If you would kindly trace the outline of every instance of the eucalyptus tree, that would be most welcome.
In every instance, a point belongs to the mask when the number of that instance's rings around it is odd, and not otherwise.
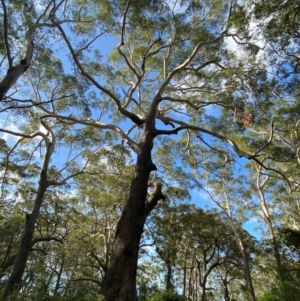
[[[250,189],[251,186],[246,177],[241,175],[235,177],[231,167],[225,164],[213,166],[212,161],[209,165],[207,163],[205,172],[199,171],[199,169],[195,169],[194,174],[194,181],[199,190],[207,194],[208,199],[218,208],[232,230],[237,247],[243,259],[243,266],[246,285],[250,298],[250,300],[256,300],[255,288],[253,282],[252,273],[251,254],[254,250],[254,241],[249,235],[245,235],[245,231],[243,228],[243,224],[247,222],[251,216],[251,209],[255,208]],[[213,154],[210,160],[214,160],[215,156]]]
[[[266,141],[265,134],[260,135],[259,143],[255,143],[257,132],[247,136],[245,128],[250,129],[254,125],[253,112],[256,107],[262,126],[272,136],[273,128],[269,119],[260,117],[269,109],[267,104],[256,106],[256,99],[265,95],[272,102],[274,84],[266,88],[270,83],[262,62],[257,62],[255,56],[255,45],[249,44],[251,37],[248,32],[247,22],[251,20],[238,3],[219,0],[204,3],[200,1],[125,1],[109,0],[38,1],[42,9],[42,26],[47,29],[47,39],[43,39],[43,49],[37,57],[37,62],[48,63],[55,86],[41,93],[41,83],[47,87],[47,83],[39,73],[42,63],[28,69],[23,79],[32,84],[33,99],[26,99],[26,105],[37,107],[30,112],[51,130],[50,125],[77,130],[98,132],[119,145],[128,144],[136,158],[135,169],[121,217],[117,225],[108,267],[101,285],[105,300],[136,300],[136,279],[139,245],[145,222],[148,216],[160,200],[165,198],[162,191],[162,182],[175,182],[180,178],[169,173],[164,179],[164,171],[180,162],[199,167],[205,160],[207,153],[213,152],[222,164],[240,157],[254,160],[261,165],[260,155],[274,140]],[[153,162],[152,150],[161,147],[170,149],[174,156],[169,158],[172,162],[163,162],[160,167]],[[241,44],[243,55],[237,55],[227,47],[230,40]],[[181,174],[188,174],[191,170],[177,167]],[[215,140],[220,141],[216,149],[212,144]],[[22,99],[13,106],[21,106]],[[169,135],[178,135],[172,140]],[[87,147],[94,148],[90,143]]]
[[[189,239],[191,243],[190,258],[191,269],[189,277],[189,290],[193,300],[197,300],[197,292],[199,292],[199,300],[205,300],[208,298],[210,291],[216,286],[218,286],[218,277],[216,277],[217,271],[221,268],[231,264],[243,269],[243,258],[235,242],[231,227],[226,224],[226,219],[224,222],[221,216],[216,212],[196,210],[192,215],[195,216],[186,216],[187,220],[195,219],[191,224],[189,234]],[[223,287],[223,283],[219,283],[219,286]]]
[[[262,170],[261,172],[261,167],[257,167],[257,181],[256,183],[260,201],[261,207],[263,213],[264,221],[267,227],[269,232],[269,236],[272,243],[273,248],[276,267],[278,274],[281,278],[284,278],[281,263],[281,257],[277,240],[277,236],[275,232],[274,225],[275,224],[273,216],[276,214],[276,210],[279,211],[280,209],[278,205],[275,210],[270,210],[270,207],[267,201],[266,185],[269,180],[269,176],[264,176]],[[268,194],[268,199],[274,200],[275,196],[271,194]],[[273,215],[272,212],[273,211]]]
[[[11,195],[19,195],[10,207],[13,211],[13,205],[17,205],[20,200],[23,204],[23,211],[27,212],[20,243],[16,253],[14,263],[3,293],[4,298],[22,284],[22,278],[29,254],[35,241],[34,230],[38,224],[37,220],[46,196],[46,192],[51,187],[59,187],[65,185],[74,177],[83,173],[97,151],[104,145],[108,146],[110,139],[93,132],[88,132],[84,129],[79,129],[75,131],[67,125],[40,119],[39,113],[34,107],[23,113],[23,125],[12,127],[11,122],[16,118],[20,118],[20,111],[14,111],[15,114],[8,115],[8,122],[0,131],[15,139],[10,139],[7,143],[13,145],[7,146],[5,156],[2,157],[2,164],[3,168],[1,176],[4,202]],[[32,79],[32,84],[38,81],[38,86],[33,87],[37,97],[43,94],[49,94],[50,98],[56,95],[62,95],[56,105],[65,107],[65,97],[64,93],[73,89],[70,77],[65,76],[67,87],[61,85],[59,91],[54,88],[56,79],[51,72],[55,69],[57,73],[62,72],[57,61],[52,70],[49,66],[47,70],[39,68],[39,78]],[[17,187],[10,179],[18,176],[22,179]],[[54,155],[61,156],[59,160]],[[10,190],[4,189],[10,185]],[[48,241],[56,240],[50,237]],[[92,136],[93,145],[90,144]],[[46,237],[40,239],[47,241]],[[37,98],[36,102],[41,101]]]
[[[237,57],[227,48],[228,38],[233,37],[238,40],[247,37],[246,25],[240,29],[240,5],[224,1],[215,1],[205,4],[200,1],[183,1],[179,2],[151,1],[138,2],[134,1],[92,1],[86,4],[79,1],[53,3],[49,19],[61,39],[60,43],[70,55],[75,68],[93,88],[98,98],[98,108],[92,100],[86,104],[94,109],[89,119],[74,111],[72,115],[44,109],[44,118],[56,118],[65,123],[76,123],[118,133],[122,141],[127,143],[137,156],[135,170],[126,204],[117,227],[110,263],[102,284],[102,293],[107,300],[136,300],[135,286],[139,243],[146,218],[160,199],[164,198],[159,180],[149,181],[149,174],[157,169],[151,154],[153,147],[160,145],[159,137],[182,133],[185,141],[184,149],[193,157],[193,147],[195,139],[200,136],[204,147],[208,147],[202,136],[219,140],[223,149],[222,154],[229,154],[228,144],[238,156],[257,160],[261,147],[250,153],[245,152],[243,142],[240,147],[233,136],[224,126],[216,124],[217,118],[207,118],[205,107],[216,106],[228,111],[228,118],[243,120],[249,127],[252,115],[246,112],[244,104],[251,95],[250,89],[256,77],[264,76],[262,65],[256,65],[254,60],[248,61],[243,57]],[[101,47],[109,37],[112,43],[118,43],[107,57],[101,61]],[[90,20],[101,16],[108,36],[103,35],[102,29],[91,25]],[[67,16],[75,22],[64,22],[60,21]],[[108,16],[113,11],[112,19]],[[169,138],[169,146],[173,148]]]
[[[72,185],[67,189],[63,187],[59,190],[55,187],[49,190],[48,194],[45,198],[36,227],[34,241],[41,237],[47,238],[50,232],[52,238],[57,238],[50,243],[46,239],[33,246],[33,254],[28,262],[24,280],[31,272],[34,276],[31,283],[27,283],[26,296],[37,299],[47,295],[53,295],[57,298],[97,298],[101,282],[106,272],[110,257],[113,235],[123,205],[120,195],[124,194],[128,185],[126,172],[131,170],[123,166],[126,150],[122,148],[114,149],[107,148],[99,149],[93,158],[93,164],[89,164],[85,173],[74,179]],[[93,166],[97,163],[98,169],[102,164],[102,173],[95,171]],[[119,165],[123,167],[121,171]]]
[[[262,2],[258,1],[254,1],[254,9],[256,21],[260,23],[260,27],[263,29],[262,33],[269,42],[269,52],[268,52],[272,61],[278,63],[274,66],[277,68],[283,73],[287,72],[291,74],[299,72],[299,48],[300,28],[299,24],[300,18],[300,10],[299,3],[290,0],[278,1],[268,1],[270,0]],[[280,63],[286,62],[285,66]]]
[[[156,283],[158,277],[163,278],[163,282],[158,283],[158,287],[167,292],[179,292],[188,299],[193,300],[207,300],[205,299],[217,300],[223,296],[223,291],[220,296],[217,287],[221,291],[226,289],[227,295],[225,296],[236,295],[231,290],[230,282],[235,282],[237,287],[240,282],[244,280],[243,265],[243,258],[236,243],[230,226],[224,217],[215,210],[210,210],[204,211],[188,203],[173,204],[165,202],[160,207],[155,210],[155,214],[151,219],[150,229],[146,233],[150,232],[153,243],[148,244],[148,252],[153,253],[155,249],[158,256],[152,258],[150,263],[142,261],[143,271],[147,271],[147,264],[152,266],[148,268],[153,272],[154,267],[162,269],[158,276],[154,275],[143,285],[150,288]],[[226,276],[222,273],[226,270]],[[178,192],[180,196],[180,188]],[[143,278],[143,274],[139,276]],[[172,194],[170,190],[167,191]]]
[[[295,291],[295,284],[297,277],[293,272],[293,268],[289,267],[294,265],[294,260],[287,254],[291,251],[289,246],[285,244],[285,232],[288,238],[289,234],[295,233],[297,238],[297,232],[299,228],[299,194],[298,189],[292,191],[285,182],[278,179],[271,175],[267,175],[261,167],[256,167],[257,174],[253,173],[250,178],[257,190],[257,196],[254,189],[253,198],[257,198],[261,208],[252,214],[265,223],[264,231],[261,231],[262,237],[261,239],[263,252],[261,254],[258,266],[259,269],[267,269],[270,282],[270,286],[269,291],[274,291],[272,287],[277,287],[279,294],[286,294],[288,290]],[[286,167],[286,173],[291,174],[290,170],[298,163],[291,164],[291,162],[287,162]],[[294,173],[293,180],[297,179]],[[289,298],[287,294],[285,298]]]
[[[16,152],[17,148],[20,147],[20,152],[24,152],[19,164],[13,163],[12,165],[20,165],[17,167],[22,168],[28,179],[23,179],[25,185],[28,187],[24,190],[21,184],[14,193],[19,194],[21,200],[24,198],[29,203],[22,209],[28,212],[26,215],[26,219],[21,240],[10,276],[7,282],[3,295],[6,296],[17,286],[21,284],[21,280],[26,266],[27,259],[33,243],[34,230],[37,225],[37,221],[47,189],[52,186],[60,186],[64,184],[73,177],[83,172],[89,160],[91,154],[86,157],[86,163],[81,167],[76,167],[74,160],[78,157],[82,155],[82,151],[76,154],[70,151],[68,160],[63,164],[61,168],[55,168],[53,164],[51,167],[51,157],[54,151],[57,151],[56,138],[53,130],[48,123],[42,121],[40,129],[32,130],[31,134],[2,129],[1,131],[17,137],[21,137],[9,151],[6,158],[3,180],[5,180],[7,174],[14,172],[13,167],[10,162],[18,156]],[[40,146],[43,156],[42,160],[34,159]],[[27,181],[31,178],[32,180],[31,185]],[[32,193],[25,193],[30,189]],[[23,149],[26,145],[27,150]],[[35,183],[37,178],[38,184]],[[28,201],[32,198],[32,202]],[[24,145],[22,150],[22,143]]]
[[[70,238],[70,232],[76,227],[71,222],[72,220],[71,215],[75,215],[72,206],[75,202],[73,197],[66,195],[66,190],[53,189],[49,188],[45,194],[44,200],[37,220],[35,226],[34,236],[32,240],[30,250],[20,286],[20,292],[21,298],[36,299],[40,299],[49,294],[58,294],[64,292],[64,273],[65,265],[64,260],[66,257],[65,250]],[[10,209],[13,213],[19,209],[20,220],[19,223],[23,228],[23,217],[24,211],[30,210],[30,198],[27,191],[29,187],[34,195],[34,187],[27,179],[27,183],[22,183],[18,193],[21,204],[13,206],[15,207]],[[6,283],[4,278],[8,277],[13,267],[14,262],[11,262],[11,266],[8,267],[5,273],[2,277],[2,282]],[[19,247],[19,244],[16,243],[11,253],[15,258]],[[19,243],[19,236],[15,236],[15,240]],[[13,238],[10,234],[8,238]],[[22,235],[22,227],[20,232]]]
[[[0,88],[0,100],[10,107],[15,105],[14,98],[18,98],[18,93],[20,90],[21,83],[17,83],[17,82],[31,65],[33,58],[36,44],[37,52],[40,48],[40,43],[46,33],[42,25],[50,11],[50,8],[52,1],[39,1],[40,5],[36,5],[36,1],[11,1],[1,0],[1,17],[2,21],[1,26],[1,46],[0,55],[1,59]]]
[[[81,258],[85,258],[82,269],[86,266],[97,267],[95,275],[88,277],[86,271],[81,277],[76,270],[77,277],[75,281],[91,281],[99,285],[107,272],[109,264],[115,229],[124,205],[124,199],[128,186],[128,180],[132,172],[132,166],[124,164],[129,162],[130,155],[127,149],[121,146],[115,146],[111,149],[106,148],[101,151],[94,157],[98,157],[94,163],[98,161],[96,169],[90,166],[87,173],[82,175],[76,179],[77,192],[81,205],[77,210],[81,213],[78,219],[74,221],[77,225],[76,235],[72,234],[74,241],[69,247],[77,252],[81,249]],[[96,170],[102,165],[103,171],[107,169],[107,173],[100,174]],[[78,248],[74,247],[78,244]]]
[[[264,159],[267,166],[271,155],[277,159],[276,167],[282,162],[284,166],[283,172],[293,185],[287,188],[289,192],[297,190],[299,175],[296,167],[299,163],[299,132],[298,128],[299,118],[298,110],[299,104],[299,54],[300,24],[299,26],[300,15],[299,4],[293,1],[285,0],[283,1],[254,1],[253,4],[255,21],[260,29],[260,34],[265,40],[266,50],[264,53],[264,58],[269,64],[268,69],[270,72],[269,78],[273,81],[277,80],[277,87],[279,88],[273,99],[273,103],[269,102],[267,111],[265,111],[265,118],[273,121],[273,129],[269,141],[273,139],[277,140],[276,146],[269,144],[267,155],[265,154]],[[261,124],[258,124],[257,130],[262,131]]]

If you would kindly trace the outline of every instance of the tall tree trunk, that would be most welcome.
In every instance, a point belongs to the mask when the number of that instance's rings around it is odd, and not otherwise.
[[[148,215],[157,203],[159,199],[163,198],[161,191],[161,186],[156,183],[151,184],[153,191],[151,195],[147,197],[149,182],[148,183],[150,172],[156,170],[156,168],[151,159],[151,153],[153,146],[153,142],[156,132],[153,120],[152,118],[152,122],[143,123],[143,134],[140,146],[140,151],[137,157],[137,161],[134,175],[132,180],[128,199],[120,219],[117,226],[112,254],[108,269],[103,281],[101,292],[105,297],[105,301],[132,301],[137,300],[136,283],[136,278],[138,257],[139,245],[145,221]]]
[[[167,263],[167,268],[166,283],[165,290],[168,291],[173,290],[172,277],[172,267],[170,263]]]
[[[201,286],[201,295],[200,299],[201,301],[205,301],[206,299],[206,286],[204,285],[205,286]]]
[[[168,291],[173,290],[172,277],[172,264],[171,255],[169,251],[170,250],[161,251],[157,246],[156,251],[159,255],[166,265],[167,269],[167,271],[165,279],[165,290]]]
[[[221,282],[223,282],[224,288],[224,301],[230,301],[230,297],[229,293],[228,284],[227,277]]]
[[[244,243],[242,235],[240,234],[240,230],[239,226],[237,227],[232,216],[233,215],[226,210],[230,208],[227,208],[227,209],[222,206],[218,205],[223,211],[228,218],[231,227],[233,231],[236,242],[243,258],[243,262],[245,273],[245,278],[248,291],[250,296],[250,300],[252,301],[256,301],[256,297],[252,279],[249,259],[250,257]],[[229,206],[229,202],[227,200],[227,207]]]
[[[31,213],[26,214],[26,218],[23,233],[21,239],[21,241],[16,257],[12,271],[7,281],[4,289],[2,295],[5,299],[13,291],[18,289],[21,284],[23,274],[25,270],[29,253],[31,249],[33,236],[34,235],[35,225],[37,219],[44,199],[45,192],[49,186],[49,182],[47,178],[47,173],[51,155],[53,151],[54,145],[54,137],[52,132],[50,131],[52,135],[52,142],[48,137],[43,134],[44,140],[46,146],[42,169],[40,175],[38,189],[37,193]],[[50,129],[46,125],[42,122],[46,129]]]
[[[185,298],[187,295],[186,290],[186,286],[187,270],[187,248],[185,244],[185,258],[184,262],[183,277],[183,290],[182,294]]]
[[[192,279],[193,271],[193,267],[191,267],[189,275],[188,288],[188,300],[191,300],[192,298],[193,291],[192,286]]]
[[[260,174],[261,169],[260,165],[257,169],[257,187],[260,197],[260,201],[262,209],[269,232],[269,234],[273,248],[274,253],[273,253],[275,261],[277,273],[280,279],[284,280],[284,274],[282,268],[281,261],[281,257],[273,225],[273,221],[271,216],[269,210],[265,197],[264,192],[264,187],[267,181],[268,181],[268,177],[266,176],[261,183],[260,179],[261,181]]]
[[[256,298],[254,289],[251,275],[251,271],[249,261],[249,255],[244,246],[243,242],[241,242],[241,246],[240,246],[243,257],[245,273],[247,285],[251,301],[256,301]]]
[[[249,260],[249,255],[247,251],[242,238],[239,232],[239,231],[234,224],[231,218],[229,218],[230,222],[232,228],[239,248],[243,258],[244,268],[245,272],[246,282],[250,297],[251,301],[256,301],[256,298],[252,280],[251,273],[250,265]]]
[[[188,300],[193,300],[194,285],[194,281],[195,283],[193,276],[196,265],[195,267],[195,259],[196,255],[195,254],[195,249],[194,252],[193,257],[191,263],[192,261],[192,265],[190,269],[188,285]]]
[[[35,226],[44,197],[46,191],[48,186],[47,177],[43,169],[40,176],[39,189],[34,203],[34,207],[31,213],[26,214],[25,224],[20,244],[14,264],[13,269],[7,282],[5,288],[3,292],[3,297],[7,297],[12,291],[16,289],[20,286],[25,269],[29,252],[30,252]]]
[[[55,286],[54,291],[54,295],[58,295],[58,291],[60,287],[61,278],[63,271],[65,259],[65,255],[63,255],[59,270],[57,273],[56,285]]]

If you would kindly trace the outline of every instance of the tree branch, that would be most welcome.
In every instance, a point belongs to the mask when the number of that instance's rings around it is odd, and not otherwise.
[[[178,134],[179,131],[186,129],[188,129],[205,133],[211,136],[219,139],[231,145],[235,153],[241,158],[243,157],[249,160],[253,160],[254,161],[265,169],[265,170],[272,171],[278,174],[284,179],[285,179],[291,189],[291,184],[287,177],[280,171],[273,168],[267,167],[263,162],[258,160],[257,157],[262,155],[259,155],[259,151],[267,146],[271,141],[273,136],[273,122],[272,124],[272,128],[269,140],[268,141],[260,150],[254,154],[250,154],[240,149],[238,145],[231,139],[227,137],[217,133],[197,126],[193,126],[177,120],[168,117],[170,121],[181,125],[170,130],[157,130],[156,136],[157,135],[167,135]],[[273,158],[267,157],[269,159],[274,160]],[[265,157],[264,160],[266,159]]]
[[[52,14],[51,19],[52,23],[57,27],[61,34],[71,53],[73,59],[81,74],[82,75],[88,79],[95,87],[104,93],[108,96],[114,101],[117,106],[117,107],[121,114],[130,119],[135,123],[139,125],[143,124],[144,122],[135,114],[131,112],[130,112],[123,108],[121,102],[115,94],[108,89],[104,87],[97,81],[88,73],[86,72],[84,68],[79,61],[77,53],[73,48],[65,32],[59,23],[56,21],[54,16]]]
[[[148,185],[148,187],[152,187],[152,193],[149,195],[148,196],[145,202],[145,206],[144,213],[145,218],[147,217],[157,204],[159,200],[164,199],[167,197],[163,195],[162,190],[162,184],[158,182],[149,182]]]
[[[108,265],[104,264],[94,252],[92,252],[90,253],[91,257],[92,257],[96,260],[99,265],[104,271],[105,272],[107,272],[108,267],[106,266]]]
[[[226,32],[227,32],[227,29],[226,29],[217,37],[209,41],[201,42],[196,46],[190,56],[180,65],[175,68],[169,73],[167,77],[162,84],[156,93],[156,95],[162,95],[167,86],[175,75],[181,71],[192,62],[197,53],[198,53],[199,49],[205,46],[215,43],[219,41],[224,37]]]
[[[93,278],[89,277],[81,277],[79,278],[70,280],[73,281],[90,281],[95,283],[99,285],[100,288],[102,284],[102,282]]]
[[[33,239],[31,244],[32,246],[37,243],[40,242],[42,242],[47,241],[47,242],[51,241],[55,241],[60,243],[63,244],[63,240],[55,237],[53,237],[49,235],[50,236],[44,237],[37,237]]]
[[[41,117],[41,119],[49,117],[54,118],[61,122],[64,122],[68,124],[73,124],[75,123],[82,124],[95,127],[95,128],[104,129],[108,129],[112,130],[116,132],[121,136],[123,140],[127,142],[127,143],[131,148],[134,151],[138,154],[140,153],[140,148],[138,144],[130,138],[129,137],[122,129],[117,126],[109,124],[105,124],[95,120],[91,119],[90,118],[85,120],[76,118],[71,116],[66,116],[53,114],[49,113],[48,115],[45,115]]]
[[[9,90],[16,82],[25,71],[26,71],[30,64],[32,59],[33,53],[34,45],[31,39],[31,29],[27,29],[25,36],[26,49],[23,57],[17,65],[13,66],[11,61],[11,66],[8,70],[7,73],[0,83],[0,101],[4,98],[6,94]]]
[[[10,47],[8,39],[8,23],[7,8],[5,2],[5,0],[1,0],[3,8],[3,24],[4,28],[3,32],[3,36],[5,44],[5,48],[8,59],[8,64],[10,70],[12,67],[12,63],[13,63],[11,55]]]

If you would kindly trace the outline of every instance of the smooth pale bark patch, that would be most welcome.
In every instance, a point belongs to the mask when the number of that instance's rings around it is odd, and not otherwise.
[[[0,83],[0,100],[3,100],[7,93],[20,77],[27,69],[29,67],[32,60],[34,46],[33,42],[28,42],[26,52],[24,58],[20,60],[20,62],[16,65],[8,69],[6,76],[4,77]]]

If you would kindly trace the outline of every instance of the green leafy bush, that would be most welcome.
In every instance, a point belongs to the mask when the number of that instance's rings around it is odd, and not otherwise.
[[[277,283],[276,287],[269,292],[264,293],[258,300],[259,301],[286,301],[291,300],[296,301],[300,301],[300,289],[294,286],[294,285],[287,281],[277,281]]]
[[[168,292],[160,292],[155,295],[155,296],[148,300],[151,301],[183,301],[187,300],[183,296],[179,295],[178,294],[171,291],[166,291]]]

